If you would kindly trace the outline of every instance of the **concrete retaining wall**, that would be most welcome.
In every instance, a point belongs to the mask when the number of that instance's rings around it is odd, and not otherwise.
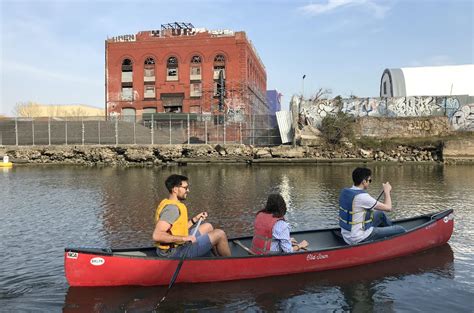
[[[377,138],[413,138],[437,136],[444,136],[449,135],[452,131],[448,118],[443,116],[435,117],[434,115],[430,117],[424,117],[410,118],[412,117],[396,118],[364,117],[356,120],[354,132],[359,136]]]

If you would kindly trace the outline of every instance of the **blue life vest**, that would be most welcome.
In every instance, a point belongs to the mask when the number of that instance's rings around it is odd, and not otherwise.
[[[361,222],[353,222],[353,215],[357,213],[361,213],[363,211],[354,211],[353,203],[355,196],[362,193],[366,193],[366,191],[364,190],[346,188],[341,191],[339,202],[339,224],[341,228],[351,232],[352,225],[362,223],[362,227],[364,230],[369,229],[372,225],[372,210],[363,209],[364,213],[364,220]]]

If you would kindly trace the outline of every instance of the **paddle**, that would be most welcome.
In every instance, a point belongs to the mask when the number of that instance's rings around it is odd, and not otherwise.
[[[161,299],[155,307],[155,310],[159,307],[162,302],[164,302],[169,292],[177,278],[188,252],[192,244],[192,243],[189,242],[185,244],[186,246],[184,252],[178,265],[171,279],[166,292],[162,299]],[[199,220],[191,236],[195,236],[200,225],[202,221],[202,218],[199,218]]]
[[[368,210],[372,210],[377,204],[377,203],[381,197],[384,193],[384,192],[383,188],[379,195],[376,199],[376,203]]]

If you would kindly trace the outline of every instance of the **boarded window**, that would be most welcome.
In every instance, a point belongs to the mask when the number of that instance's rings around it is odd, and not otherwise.
[[[131,122],[135,122],[136,118],[135,109],[133,108],[123,108],[122,111],[122,117],[124,121]]]
[[[144,98],[150,99],[151,98],[155,98],[155,85],[145,85],[144,94]]]
[[[133,88],[131,87],[122,87],[121,96],[121,100],[126,101],[133,101]]]
[[[202,95],[202,84],[200,83],[193,83],[189,86],[191,87],[190,94],[191,97],[201,97]]]

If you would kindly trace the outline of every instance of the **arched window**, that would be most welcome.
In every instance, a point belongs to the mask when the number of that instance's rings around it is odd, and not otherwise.
[[[202,63],[201,58],[200,56],[196,55],[192,57],[191,60],[191,64],[198,64],[200,65]]]
[[[201,79],[201,66],[202,60],[201,62],[201,57],[197,55],[193,55],[191,59],[190,72],[190,80],[193,81],[200,81]]]
[[[155,81],[155,60],[152,58],[150,57],[146,59],[144,63],[144,75],[145,81]]]
[[[223,73],[225,79],[225,56],[220,54],[219,54],[214,58],[214,63],[213,67],[214,69],[214,74],[213,76],[216,81],[219,77],[219,73],[222,69]]]
[[[121,89],[122,87],[121,94],[121,100],[128,101],[132,101],[133,99],[133,64],[131,60],[127,58],[122,61],[121,70]]]
[[[144,99],[155,99],[155,61],[152,57],[148,57],[144,62],[144,96],[143,94]]]
[[[124,59],[122,63],[122,72],[132,72],[133,70],[133,65],[131,60],[129,59]]]
[[[225,66],[225,56],[221,54],[218,54],[214,59],[214,63],[217,64]]]
[[[178,79],[178,61],[176,57],[172,56],[173,57],[169,57],[167,61],[167,81],[177,81]]]
[[[217,54],[214,59],[213,69],[214,87],[214,96],[220,97],[220,101],[222,101],[223,97],[225,97],[225,79],[226,75],[225,70],[225,56],[221,54]]]

